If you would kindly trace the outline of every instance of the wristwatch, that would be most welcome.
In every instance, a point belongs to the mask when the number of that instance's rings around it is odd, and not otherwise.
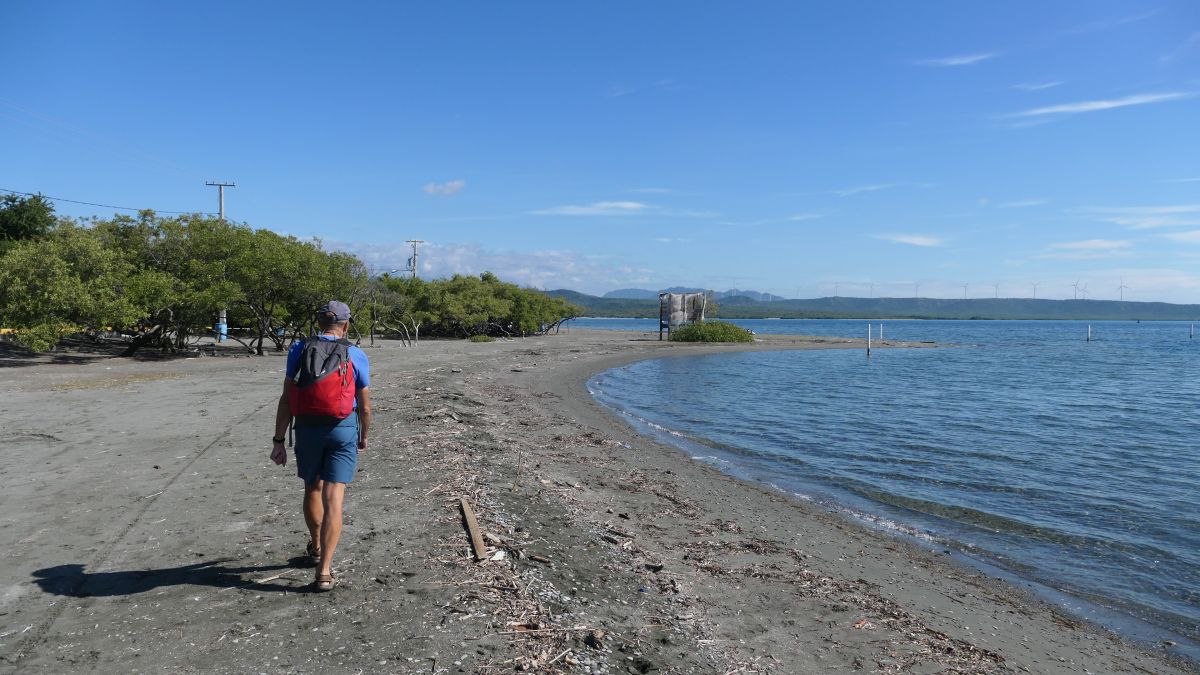
[[[274,443],[284,443],[286,439],[279,437],[272,437],[273,444]]]

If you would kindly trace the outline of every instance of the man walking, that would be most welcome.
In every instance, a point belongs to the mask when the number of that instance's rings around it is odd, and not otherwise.
[[[307,551],[316,564],[316,591],[333,590],[332,558],[341,535],[345,486],[353,480],[359,452],[366,450],[372,414],[368,388],[370,383],[369,362],[365,353],[344,338],[351,318],[349,306],[332,299],[317,312],[319,335],[293,345],[288,355],[283,392],[278,403],[271,459],[277,464],[286,464],[287,454],[284,444],[284,435],[294,420],[295,452],[298,475],[305,483],[303,510],[310,535]]]

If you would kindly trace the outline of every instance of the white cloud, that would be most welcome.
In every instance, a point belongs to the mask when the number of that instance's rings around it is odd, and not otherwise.
[[[474,243],[430,243],[423,244],[420,250],[420,273],[423,278],[446,278],[455,274],[476,275],[489,270],[505,281],[549,290],[565,288],[587,292],[598,292],[611,288],[654,283],[654,271],[629,265],[618,260],[561,250],[519,251],[490,250]],[[412,248],[404,243],[331,242],[327,240],[323,243],[330,249],[347,251],[356,255],[376,273],[405,267]]]
[[[1092,207],[1075,210],[1082,214],[1095,216],[1104,221],[1135,229],[1144,229],[1168,227],[1183,227],[1200,225],[1200,204],[1133,207]]]
[[[442,183],[431,182],[424,185],[422,189],[425,193],[447,196],[452,195],[462,190],[467,183],[463,180],[453,180]]]
[[[1200,182],[1200,176],[1195,177],[1190,177],[1170,179],[1165,179],[1161,182],[1176,183],[1187,183]]]
[[[889,183],[885,184],[874,184],[831,190],[830,193],[842,197],[846,197],[864,193],[895,188],[900,186],[900,183]]]
[[[1117,99],[1099,100],[1069,103],[1037,108],[1013,114],[1017,117],[1033,117],[1051,115],[1061,115],[1074,114],[1156,103],[1191,98],[1194,94],[1183,92],[1167,92],[1169,93],[1145,94],[1133,95]]]
[[[1078,25],[1063,32],[1067,35],[1077,35],[1104,31],[1153,17],[1163,11],[1160,7],[1140,14],[1121,17],[1116,17],[1100,20],[1086,24]]]
[[[958,55],[940,58],[923,60],[919,60],[915,62],[917,65],[941,67],[949,67],[971,65],[996,57],[998,54],[994,52],[989,52],[985,53],[981,53]]]
[[[664,244],[683,243],[690,243],[692,240],[685,238],[657,237],[653,239],[655,242]]]
[[[823,218],[823,214],[807,212],[805,213],[797,213],[785,219],[789,221],[795,222],[813,220]]]
[[[876,238],[891,242],[922,247],[939,247],[944,245],[946,241],[941,238],[922,235],[894,234],[884,234],[882,235],[875,235]]]
[[[634,215],[655,207],[640,202],[630,201],[604,201],[593,203],[589,205],[570,205],[553,207],[530,212],[537,215],[599,216]]]
[[[1125,240],[1115,240],[1094,239],[1078,241],[1049,244],[1046,252],[1034,257],[1049,259],[1082,260],[1089,260],[1122,257],[1131,255],[1132,242]]]
[[[1113,240],[1094,239],[1088,240],[1050,244],[1050,248],[1055,249],[1082,250],[1104,250],[1123,249],[1131,247],[1132,243],[1126,240]]]
[[[1192,230],[1192,231],[1169,233],[1164,235],[1166,238],[1183,243],[1196,244],[1200,244],[1200,230]]]
[[[638,188],[630,189],[629,192],[641,194],[670,194],[675,192],[675,190],[669,188],[653,187],[646,187],[642,188]]]
[[[1179,59],[1200,45],[1200,31],[1194,32],[1180,44],[1171,51],[1163,55],[1160,59],[1160,64],[1167,65]]]
[[[995,206],[998,208],[1027,208],[1046,204],[1047,200],[1035,199],[1031,199],[1029,200],[1022,200],[1000,203]]]
[[[1038,91],[1052,88],[1063,85],[1064,81],[1049,81],[1045,82],[1041,82],[1019,83],[1011,86],[1014,89],[1025,91]]]

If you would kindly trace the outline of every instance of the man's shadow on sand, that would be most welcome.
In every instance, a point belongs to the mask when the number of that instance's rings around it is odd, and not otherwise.
[[[235,588],[263,592],[296,592],[303,589],[292,585],[275,584],[268,581],[257,582],[247,576],[257,577],[274,571],[292,568],[303,569],[306,563],[311,568],[308,558],[296,557],[281,565],[243,566],[221,566],[232,559],[220,559],[176,567],[157,569],[86,573],[82,564],[68,564],[45,568],[34,572],[35,582],[44,591],[51,594],[80,598],[89,597],[111,597],[137,594],[168,586],[196,585],[223,588]]]

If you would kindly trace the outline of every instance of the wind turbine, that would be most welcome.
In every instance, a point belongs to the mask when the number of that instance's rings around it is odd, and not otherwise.
[[[999,282],[996,282],[993,284],[994,288],[994,299],[998,299],[998,294]]]
[[[964,283],[962,286],[964,290],[964,300],[967,299],[967,293],[969,284]]]
[[[1121,277],[1120,284],[1117,289],[1120,294],[1120,301],[1124,302],[1123,301],[1123,290],[1130,288],[1123,283],[1123,277]]]
[[[1079,280],[1078,280],[1071,285],[1074,291],[1073,299],[1078,300],[1079,284]]]
[[[1031,282],[1031,284],[1033,288],[1033,299],[1037,299],[1037,289],[1040,284],[1040,282]]]
[[[1079,290],[1083,295],[1083,299],[1086,300],[1088,295],[1087,284],[1085,283]]]

